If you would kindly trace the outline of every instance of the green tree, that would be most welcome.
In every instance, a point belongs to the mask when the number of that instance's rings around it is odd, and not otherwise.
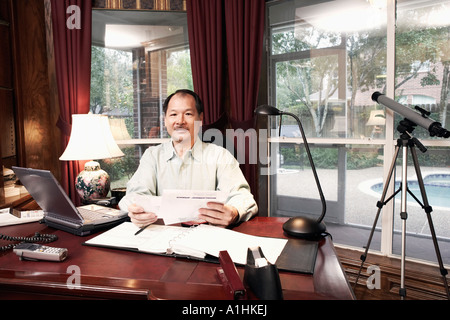
[[[176,51],[168,51],[167,68],[167,74],[168,94],[182,88],[193,90],[193,84],[189,50],[178,50]]]
[[[308,58],[302,59],[294,59],[282,62],[276,63],[277,95],[277,106],[282,109],[292,109],[292,107],[300,105],[300,108],[306,108],[310,114],[316,136],[321,136],[329,110],[328,100],[335,93],[338,88],[339,67],[338,60],[338,56],[332,52],[330,53],[325,50],[321,51],[316,49],[326,46],[334,46],[339,44],[343,41],[338,34],[318,32],[312,28],[306,28],[301,30],[287,30],[274,34],[272,41],[272,52],[275,54],[289,54],[295,52],[300,52]]]
[[[448,40],[450,35],[450,27],[446,26],[428,26],[425,28],[417,28],[417,21],[421,21],[426,19],[427,12],[417,11],[413,11],[413,14],[402,16],[402,23],[398,29],[396,36],[396,71],[397,75],[396,88],[398,88],[411,79],[422,76],[420,82],[422,86],[440,85],[441,89],[440,98],[438,103],[440,114],[439,120],[445,125],[450,91],[450,85],[449,81],[450,75],[449,64],[450,66],[449,55],[450,45]],[[442,75],[440,79],[437,76],[437,67],[442,68]],[[425,65],[430,69],[424,74],[419,72]],[[431,10],[439,10],[439,6],[437,6]]]
[[[92,46],[91,63],[91,87],[90,108],[91,112],[100,114],[110,110],[117,109],[126,113],[131,113],[133,109],[133,84],[132,63],[131,52]]]

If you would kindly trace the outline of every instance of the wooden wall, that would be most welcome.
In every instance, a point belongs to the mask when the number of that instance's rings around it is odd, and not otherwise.
[[[14,117],[10,118],[14,111],[13,94],[13,81],[11,63],[12,65],[11,49],[9,3],[2,1],[0,4],[0,37],[2,44],[0,47],[0,115],[1,113],[0,122],[0,169],[3,165],[7,165],[7,158],[15,157],[15,134],[8,129],[12,121],[14,125]],[[4,191],[3,189],[4,183],[2,176],[0,179],[0,201],[4,196]],[[12,143],[12,151],[11,148],[11,141]]]
[[[402,300],[399,292],[401,281],[401,260],[398,258],[392,258],[375,254],[368,254],[359,278],[357,287],[354,285],[361,265],[360,257],[363,252],[346,248],[341,248],[337,247],[336,250],[342,265],[346,273],[350,283],[354,289],[355,295],[358,300]],[[438,267],[408,260],[405,263],[405,278],[406,300],[446,300],[447,296],[443,282],[443,278]],[[380,288],[369,289],[367,285],[368,277],[374,273],[368,273],[367,268],[372,265],[377,266],[380,271]]]
[[[60,111],[51,104],[48,67],[47,45],[44,1],[40,0],[27,1],[23,0],[15,0],[14,5],[14,28],[16,49],[15,54],[15,67],[17,80],[17,107],[18,121],[22,126],[19,131],[20,158],[25,166],[46,169],[55,169],[59,168],[60,145],[56,127],[56,122]]]
[[[10,67],[12,82],[13,104],[15,121],[16,143],[17,147],[15,165],[51,170],[57,178],[60,177],[60,168],[59,157],[61,153],[59,131],[56,127],[56,122],[59,115],[58,106],[54,104],[55,99],[54,95],[56,91],[53,83],[51,88],[49,72],[50,67],[47,46],[47,32],[45,14],[45,0],[2,0],[2,8],[6,9],[6,13],[9,30],[8,38],[4,43],[9,49],[12,61],[10,62],[0,56],[0,68]]]
[[[93,8],[118,9],[126,9],[149,10],[167,10],[186,11],[186,0],[93,0],[92,3]]]

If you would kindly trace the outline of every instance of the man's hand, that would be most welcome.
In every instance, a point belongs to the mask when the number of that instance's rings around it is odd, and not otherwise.
[[[221,226],[225,227],[237,222],[239,219],[239,214],[236,208],[231,206],[220,203],[214,202],[207,202],[207,208],[199,208],[199,214],[200,212],[199,218],[204,220],[213,225]]]
[[[135,204],[131,204],[128,208],[128,215],[133,223],[137,226],[141,228],[142,227],[153,223],[157,221],[157,216],[153,213],[149,212],[145,212],[143,208]]]

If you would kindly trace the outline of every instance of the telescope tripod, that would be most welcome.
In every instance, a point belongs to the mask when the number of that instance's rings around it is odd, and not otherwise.
[[[431,214],[433,208],[429,205],[418,161],[415,147],[417,146],[422,152],[426,152],[426,148],[415,138],[410,134],[414,129],[415,124],[405,118],[398,127],[399,132],[401,133],[400,137],[397,141],[394,157],[383,190],[381,198],[377,203],[378,210],[370,234],[364,253],[360,258],[362,262],[355,282],[355,286],[357,285],[372,239],[382,207],[388,203],[392,199],[401,191],[401,209],[400,216],[402,220],[401,255],[401,278],[399,294],[403,300],[406,296],[405,279],[405,262],[406,240],[406,227],[407,213],[406,206],[408,193],[419,203],[426,214],[432,238],[444,285],[448,299],[450,300],[450,294],[446,276],[448,272],[444,267],[437,240]],[[408,148],[411,152],[412,158],[422,198],[423,205],[417,198],[408,188],[407,181],[407,164]],[[402,162],[401,183],[399,189],[390,197],[385,201],[387,190],[393,175],[397,158],[399,154],[400,149],[402,149]]]

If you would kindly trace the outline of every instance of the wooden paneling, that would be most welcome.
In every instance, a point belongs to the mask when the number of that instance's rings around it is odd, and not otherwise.
[[[358,285],[354,286],[361,264],[360,256],[363,253],[355,250],[340,248],[336,248],[337,253],[358,300],[401,300],[400,291],[401,263],[400,259],[387,257],[374,254],[368,254],[358,281]],[[412,261],[405,261],[405,278],[406,300],[443,300],[447,299],[442,277],[438,267],[428,265]],[[367,286],[368,277],[373,274],[367,272],[367,268],[372,265],[378,266],[380,273],[380,288],[369,289]]]
[[[0,21],[6,22],[4,21],[9,21],[9,2],[7,1],[0,1]]]
[[[53,32],[51,18],[51,0],[44,0],[45,10],[45,26],[47,42],[46,43],[47,54],[48,70],[50,101],[48,101],[48,105],[51,110],[50,114],[51,118],[50,123],[52,130],[52,136],[51,141],[53,141],[54,148],[51,152],[55,158],[56,162],[50,169],[55,177],[60,181],[61,173],[61,163],[59,158],[63,151],[60,131],[56,126],[60,114],[58,97],[58,87],[56,77],[55,54],[53,39]]]
[[[2,39],[2,44],[0,47],[0,61],[5,61],[5,62],[0,69],[0,88],[12,88],[12,76],[11,63],[7,64],[6,62],[11,61],[11,52],[10,43],[9,30],[9,26],[6,21],[0,20],[0,39]]]
[[[0,47],[0,123],[0,169],[9,164],[2,158],[6,157],[7,149],[9,149],[11,141],[10,130],[8,130],[11,122],[10,115],[15,113],[12,98],[12,94],[13,80],[12,71],[10,28],[9,2],[5,1],[0,1],[0,37],[2,44]],[[0,177],[0,202],[4,200],[5,193],[3,188],[4,186],[3,174]],[[15,140],[15,134],[13,139]]]
[[[16,103],[19,165],[30,167],[50,170],[58,177],[60,172],[59,155],[61,154],[60,149],[59,131],[56,127],[56,121],[59,113],[52,101],[50,94],[49,75],[44,0],[16,0],[11,2],[13,11],[12,20],[14,52],[13,57],[14,62]]]
[[[93,0],[92,3],[93,8],[110,9],[129,9],[136,10],[165,10],[186,11],[186,0]]]
[[[15,122],[14,112],[13,93],[12,89],[4,88],[0,88],[0,114],[2,118],[0,124],[1,140],[1,144],[0,151],[3,159],[3,163],[6,167],[11,168],[11,165],[15,164],[16,154]]]

